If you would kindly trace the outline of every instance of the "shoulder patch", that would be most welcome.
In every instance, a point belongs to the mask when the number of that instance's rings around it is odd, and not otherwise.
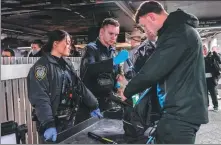
[[[46,77],[47,72],[47,68],[46,67],[41,65],[37,65],[35,68],[35,77],[40,81]]]

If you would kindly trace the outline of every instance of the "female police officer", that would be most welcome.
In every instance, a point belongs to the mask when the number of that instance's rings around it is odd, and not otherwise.
[[[45,53],[33,66],[30,70],[27,81],[28,85],[28,96],[31,103],[35,110],[38,132],[42,139],[56,141],[57,133],[62,131],[73,125],[74,120],[80,101],[81,101],[92,111],[91,114],[93,116],[102,117],[98,108],[98,101],[90,91],[84,85],[76,74],[75,70],[71,62],[62,56],[69,56],[70,52],[71,39],[69,34],[67,32],[60,30],[50,32],[48,42],[43,50]]]

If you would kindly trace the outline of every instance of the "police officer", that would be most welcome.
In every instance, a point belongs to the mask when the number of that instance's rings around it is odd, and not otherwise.
[[[93,116],[102,117],[98,108],[98,102],[94,95],[89,91],[78,77],[72,64],[68,59],[64,58],[64,56],[69,56],[70,50],[71,40],[70,35],[66,32],[62,30],[55,30],[50,33],[48,41],[44,49],[45,55],[40,58],[33,66],[30,70],[27,78],[28,88],[28,97],[31,103],[35,110],[35,118],[39,134],[42,140],[56,141],[57,135],[60,132],[72,126],[75,118],[76,112],[81,101],[86,105],[88,109],[92,111],[91,114]]]
[[[120,25],[118,21],[111,18],[106,18],[103,22],[100,29],[99,33],[99,37],[97,38],[95,42],[91,42],[86,46],[84,55],[83,55],[80,68],[80,75],[85,84],[95,95],[98,99],[100,107],[99,107],[102,111],[105,110],[112,108],[112,102],[108,100],[108,99],[112,94],[116,80],[115,79],[118,74],[122,74],[123,67],[122,70],[119,65],[109,65],[108,61],[115,61],[119,64],[120,61],[121,63],[121,58],[119,59],[113,59],[115,55],[117,55],[115,50],[114,45],[116,42],[119,33],[119,29]],[[107,65],[103,65],[106,68],[102,68],[104,69],[104,73],[99,73],[94,76],[87,79],[85,77],[86,70],[89,73],[87,67],[92,64],[99,64],[97,65],[104,63],[106,64],[107,61]],[[98,87],[98,80],[102,80],[99,82],[111,82],[110,85],[104,87],[102,86]],[[112,72],[105,73],[105,69],[111,67],[114,69],[110,71]],[[81,115],[79,118],[82,117]]]

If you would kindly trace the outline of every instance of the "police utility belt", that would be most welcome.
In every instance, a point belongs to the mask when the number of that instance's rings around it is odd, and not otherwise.
[[[60,119],[69,120],[76,116],[77,111],[79,107],[79,103],[81,98],[79,94],[78,96],[77,90],[77,86],[72,84],[72,80],[71,80],[70,76],[66,75],[64,75],[63,81],[61,94],[60,98],[60,102],[57,110],[55,114],[55,117],[60,120]]]
[[[96,85],[96,90],[99,90],[101,92],[109,92],[113,90],[114,85],[114,81],[112,77],[112,74],[110,73],[102,73],[100,74],[99,74],[96,80],[97,85],[96,83],[95,87]]]

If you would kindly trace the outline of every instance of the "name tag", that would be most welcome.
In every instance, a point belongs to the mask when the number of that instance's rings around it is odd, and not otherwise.
[[[101,56],[101,60],[107,60],[108,58],[109,57],[103,56]]]

